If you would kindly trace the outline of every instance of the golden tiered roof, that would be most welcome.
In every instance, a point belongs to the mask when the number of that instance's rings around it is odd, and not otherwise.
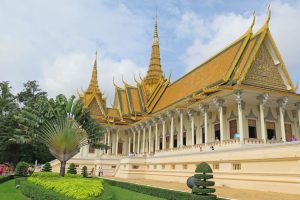
[[[155,21],[153,37],[152,49],[150,61],[146,77],[142,80],[142,86],[144,94],[145,94],[146,100],[148,100],[153,92],[154,91],[161,80],[164,80],[164,72],[163,74],[160,58],[159,42],[158,31],[157,18],[156,16]]]
[[[157,17],[155,20],[151,57],[147,74],[141,82],[136,81],[136,86],[132,86],[124,82],[124,88],[118,87],[115,83],[115,94],[114,103],[112,108],[106,108],[105,101],[98,86],[97,75],[97,59],[93,68],[92,78],[89,87],[82,97],[84,100],[91,99],[88,101],[84,101],[85,105],[91,108],[96,114],[95,101],[91,101],[94,97],[99,105],[98,113],[105,112],[96,116],[102,123],[111,124],[131,124],[135,122],[149,117],[153,114],[175,107],[180,107],[187,102],[188,99],[197,100],[202,99],[213,93],[221,90],[244,86],[260,89],[282,91],[294,94],[296,93],[296,89],[293,84],[269,30],[269,23],[271,16],[270,10],[269,15],[267,20],[263,26],[257,33],[253,34],[252,29],[255,22],[255,15],[251,25],[245,34],[212,57],[173,83],[170,83],[170,78],[165,80],[164,75],[160,62],[160,57],[157,24]]]

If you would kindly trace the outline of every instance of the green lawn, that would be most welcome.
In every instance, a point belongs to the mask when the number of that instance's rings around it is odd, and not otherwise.
[[[0,200],[27,200],[28,198],[22,195],[20,190],[15,188],[15,180],[13,179],[1,184],[0,185]]]
[[[120,188],[120,187],[113,186],[109,186],[114,194],[114,200],[163,200],[160,198],[143,194],[135,192]]]
[[[114,200],[142,200],[140,199],[147,200],[161,200],[161,198],[156,197],[143,194],[124,189],[119,187],[113,186],[109,186],[111,191],[112,191],[114,196]],[[15,188],[15,180],[13,179],[1,184],[0,185],[0,200],[28,200],[28,198],[23,195],[22,194],[20,190]]]

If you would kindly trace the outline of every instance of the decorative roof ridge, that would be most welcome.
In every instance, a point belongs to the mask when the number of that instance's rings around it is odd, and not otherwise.
[[[260,33],[267,32],[269,29],[269,24],[271,17],[271,13],[270,4],[268,7],[268,15],[267,19],[262,27],[254,34],[253,35],[252,37],[254,37],[260,34]]]

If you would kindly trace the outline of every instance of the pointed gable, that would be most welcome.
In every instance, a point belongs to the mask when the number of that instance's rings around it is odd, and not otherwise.
[[[241,83],[248,85],[252,85],[261,87],[266,88],[272,88],[281,90],[285,90],[288,88],[287,87],[284,82],[279,71],[279,66],[276,66],[266,46],[267,45],[262,44],[259,49],[255,58],[249,70],[246,75],[244,81]]]
[[[89,108],[92,115],[97,116],[103,115],[105,114],[101,111],[100,106],[97,101],[96,98],[93,98],[93,100],[91,102],[88,106],[88,108]]]
[[[271,89],[276,90],[282,90],[286,91],[295,92],[295,89],[281,57],[274,42],[268,27],[268,24],[265,24],[256,34],[252,36],[246,48],[238,65],[234,78],[239,84]]]

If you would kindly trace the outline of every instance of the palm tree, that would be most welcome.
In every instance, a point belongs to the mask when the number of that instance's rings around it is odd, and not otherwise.
[[[66,118],[65,117],[61,117],[50,121],[46,123],[40,128],[38,137],[40,141],[46,145],[49,149],[52,155],[56,157],[61,163],[60,172],[60,176],[65,176],[65,166],[67,161],[79,152],[80,147],[84,146],[88,144],[88,136],[86,132],[75,120]]]
[[[68,100],[64,95],[58,95],[55,100],[51,99],[46,102],[43,102],[38,108],[42,107],[42,109],[37,109],[27,108],[22,110],[21,115],[17,116],[25,135],[29,135],[32,140],[40,141],[48,147],[52,155],[56,157],[61,162],[60,175],[64,177],[65,171],[65,166],[67,161],[79,152],[80,148],[88,144],[95,148],[106,148],[106,145],[102,144],[100,141],[104,135],[105,131],[90,115],[89,109],[84,108],[80,99],[75,100],[75,96],[71,96]]]

